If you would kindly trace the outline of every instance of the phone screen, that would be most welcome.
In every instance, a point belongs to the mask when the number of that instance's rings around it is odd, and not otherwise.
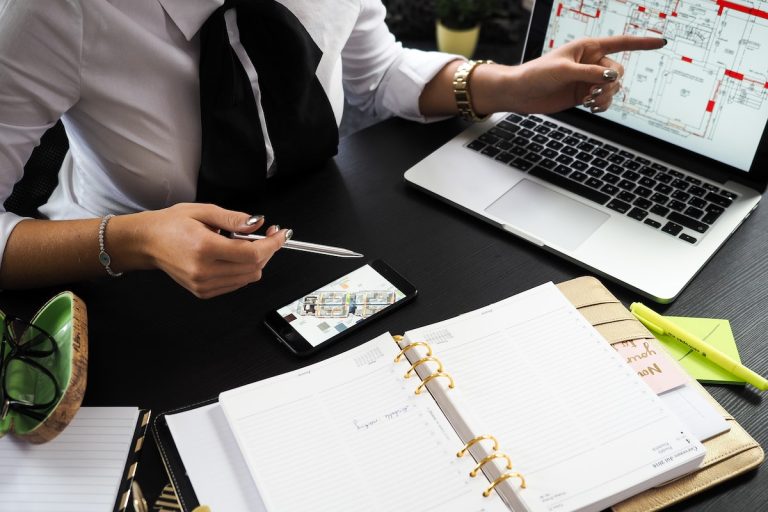
[[[387,265],[379,260],[365,265],[329,283],[274,311],[266,320],[267,325],[286,343],[296,352],[309,351],[396,305],[415,295],[415,288]]]

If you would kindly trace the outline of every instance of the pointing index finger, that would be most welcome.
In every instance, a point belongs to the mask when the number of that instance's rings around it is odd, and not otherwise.
[[[642,37],[624,35],[618,36],[596,38],[595,41],[599,46],[605,55],[626,51],[645,50],[653,50],[661,48],[666,44],[666,39],[654,37]]]

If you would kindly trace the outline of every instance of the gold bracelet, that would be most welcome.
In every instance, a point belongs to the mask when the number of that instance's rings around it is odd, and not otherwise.
[[[470,82],[471,76],[475,68],[481,64],[494,64],[492,60],[470,60],[463,63],[456,69],[453,80],[453,90],[459,113],[463,119],[478,122],[483,121],[489,117],[489,115],[481,117],[477,115],[472,106],[470,90]]]

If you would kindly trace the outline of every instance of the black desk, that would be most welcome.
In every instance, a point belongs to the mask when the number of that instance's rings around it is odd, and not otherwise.
[[[289,302],[314,285],[322,285],[361,262],[283,250],[273,258],[261,282],[223,297],[205,301],[196,299],[160,272],[144,272],[73,286],[89,307],[90,361],[85,405],[141,405],[157,412],[218,395],[221,391],[272,376],[344,351],[386,330],[394,333],[457,315],[550,280],[558,282],[585,274],[581,269],[408,187],[402,177],[404,171],[464,127],[455,119],[429,127],[392,119],[344,139],[335,162],[319,172],[300,178],[286,178],[270,183],[273,195],[265,212],[269,221],[295,229],[297,239],[342,246],[365,253],[368,258],[383,258],[409,278],[421,291],[416,301],[309,360],[296,360],[275,342],[260,322],[266,310]],[[670,314],[730,319],[745,364],[763,374],[768,374],[768,344],[763,341],[768,324],[765,306],[768,293],[768,232],[768,207],[760,207],[666,312]],[[680,505],[675,510],[748,511],[768,509],[768,473],[765,469],[737,478]],[[763,446],[768,446],[768,411],[760,395],[743,388],[709,386],[711,392]],[[146,443],[137,478],[150,498],[156,497],[166,480],[154,443]],[[0,307],[7,312],[30,314],[56,290],[0,293]],[[639,298],[618,285],[605,283],[625,304]]]

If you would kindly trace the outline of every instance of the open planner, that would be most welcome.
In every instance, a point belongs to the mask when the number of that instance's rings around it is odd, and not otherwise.
[[[298,370],[222,393],[219,399],[162,414],[155,423],[154,434],[184,511],[200,502],[216,510],[239,511],[345,510],[536,511],[600,510],[699,469],[707,450],[687,424],[664,403],[553,284],[546,284],[481,309],[394,337],[386,333],[340,355]]]

